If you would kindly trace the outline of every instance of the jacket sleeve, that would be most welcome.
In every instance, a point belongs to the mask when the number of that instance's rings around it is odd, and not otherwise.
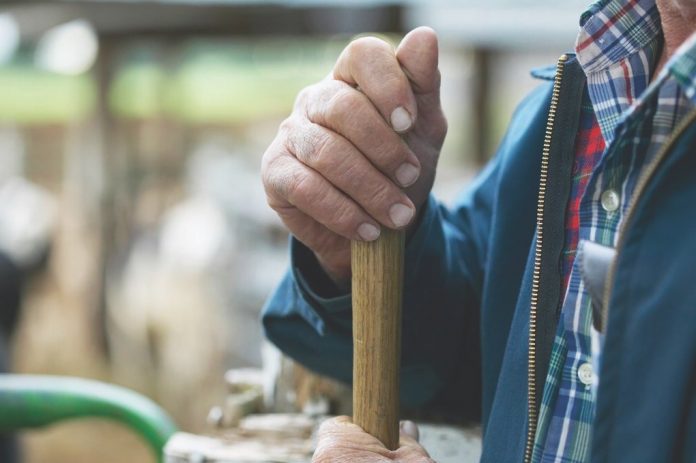
[[[430,197],[421,215],[420,223],[406,245],[404,277],[401,384],[401,405],[414,408],[428,407],[430,412],[477,419],[480,407],[480,360],[479,309],[487,244],[498,174],[498,163],[494,159],[450,209]],[[293,237],[291,241],[291,267],[263,310],[263,323],[267,337],[285,353],[314,371],[350,384],[352,372],[351,300],[350,294],[336,295],[326,277],[322,278],[312,252]]]

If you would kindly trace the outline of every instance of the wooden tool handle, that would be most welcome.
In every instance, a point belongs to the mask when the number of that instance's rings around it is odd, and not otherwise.
[[[399,371],[401,348],[401,319],[404,237],[404,232],[384,229],[378,240],[371,242],[352,242],[352,277],[353,337],[354,350],[353,369],[353,421],[367,432],[380,440],[387,448],[394,450],[398,447],[399,437]]]

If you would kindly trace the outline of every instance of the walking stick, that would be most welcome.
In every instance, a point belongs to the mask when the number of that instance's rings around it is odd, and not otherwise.
[[[352,272],[353,336],[353,403],[354,411],[353,421],[367,432],[377,438],[390,450],[398,448],[399,436],[399,371],[401,347],[401,320],[404,232],[384,229],[379,238],[372,242],[352,242],[351,254]]]

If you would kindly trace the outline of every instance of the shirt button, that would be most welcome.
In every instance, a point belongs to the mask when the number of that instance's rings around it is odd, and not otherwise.
[[[617,210],[619,206],[620,200],[619,194],[613,189],[608,189],[602,193],[600,198],[601,204],[604,210],[608,212],[613,212]]]
[[[578,370],[578,377],[580,381],[584,384],[588,386],[592,384],[594,378],[593,369],[591,363],[585,363],[581,364]]]

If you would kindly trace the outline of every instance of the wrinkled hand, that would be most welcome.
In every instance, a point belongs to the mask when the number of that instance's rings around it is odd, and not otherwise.
[[[435,463],[418,443],[418,431],[416,425],[410,422],[402,423],[399,449],[392,451],[388,450],[375,438],[365,432],[358,426],[352,423],[348,417],[343,416],[325,421],[319,430],[317,447],[311,463]]]
[[[337,60],[332,75],[319,83],[306,88],[299,94],[291,116],[281,124],[278,134],[263,156],[262,176],[269,204],[295,236],[312,250],[325,270],[338,282],[346,281],[350,275],[350,240],[376,240],[382,228],[402,229],[409,226],[426,200],[433,182],[437,160],[447,129],[447,124],[440,105],[437,37],[432,29],[421,27],[406,35],[396,50],[382,40],[372,37],[360,38],[350,43]]]

